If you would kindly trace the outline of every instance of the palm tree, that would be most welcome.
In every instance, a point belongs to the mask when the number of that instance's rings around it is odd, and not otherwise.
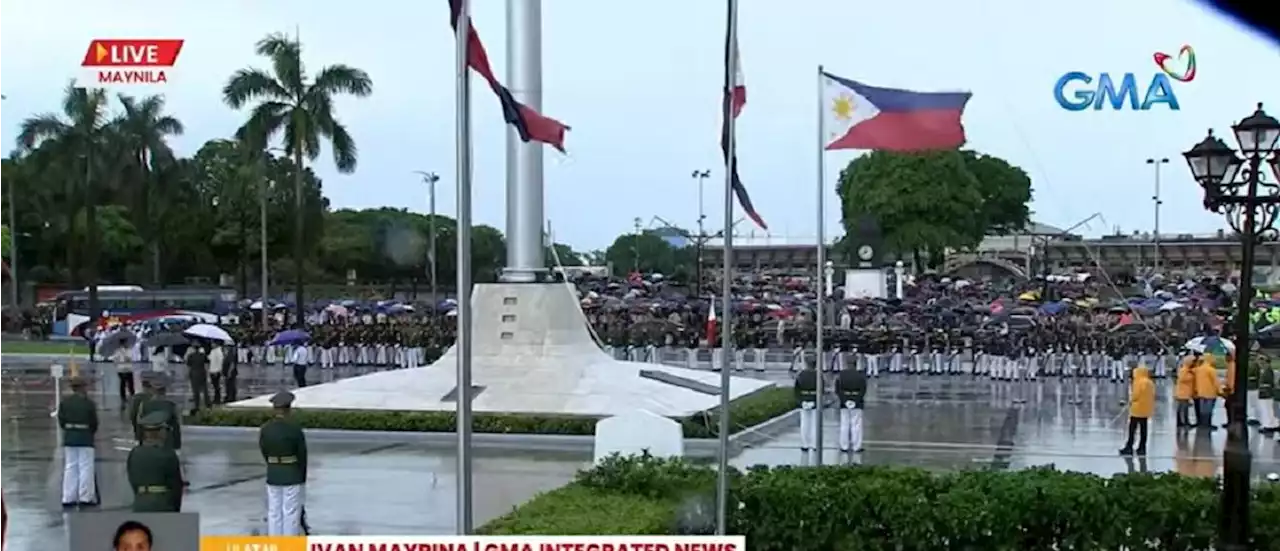
[[[152,279],[153,285],[160,285],[162,281],[161,275],[159,226],[150,219],[150,205],[152,198],[152,188],[158,183],[155,178],[158,166],[173,161],[173,152],[166,141],[169,137],[183,135],[184,125],[176,118],[164,113],[165,99],[159,95],[147,96],[140,100],[121,93],[118,98],[123,110],[113,124],[123,139],[128,157],[128,163],[138,176],[133,192],[137,209],[135,218],[144,237],[149,241]]]
[[[58,151],[59,155],[71,162],[78,158],[84,171],[84,179],[81,188],[85,212],[85,231],[84,235],[86,254],[83,279],[89,290],[89,317],[91,322],[99,316],[97,285],[98,239],[96,208],[98,190],[93,184],[93,170],[96,152],[103,148],[109,126],[108,99],[105,90],[77,87],[75,81],[71,81],[66,88],[62,104],[62,115],[50,112],[36,115],[23,121],[17,139],[17,147],[24,152],[47,147]],[[77,209],[72,208],[68,214],[69,220],[68,227],[73,227]]]
[[[252,102],[256,102],[247,121],[238,134],[243,137],[255,133],[254,143],[267,144],[275,134],[282,134],[283,148],[293,159],[296,166],[294,188],[296,202],[294,256],[296,276],[295,295],[298,324],[304,321],[304,222],[303,191],[304,159],[314,161],[320,155],[322,141],[327,141],[332,151],[333,161],[341,173],[352,173],[357,165],[357,148],[346,127],[336,119],[333,104],[334,97],[343,94],[366,98],[372,91],[372,82],[366,71],[343,64],[325,66],[311,78],[306,74],[301,58],[301,42],[281,34],[270,34],[257,43],[255,52],[271,60],[272,72],[251,68],[238,70],[230,78],[223,91],[224,101],[233,108],[239,109]]]

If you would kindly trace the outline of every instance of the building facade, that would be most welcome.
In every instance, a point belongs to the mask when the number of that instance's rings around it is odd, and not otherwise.
[[[1027,232],[1013,235],[990,236],[973,252],[949,254],[943,270],[949,272],[964,270],[966,274],[1006,273],[1018,277],[1045,272],[1056,273],[1101,269],[1111,273],[1147,272],[1154,269],[1158,252],[1161,272],[1171,274],[1194,272],[1228,274],[1238,272],[1243,249],[1235,237],[1225,232],[1203,235],[1181,234],[1160,236],[1159,240],[1148,234],[1122,234],[1089,239],[1048,225],[1034,224]],[[816,271],[816,239],[800,237],[745,237],[735,237],[733,263],[738,271],[810,274]],[[1280,242],[1264,242],[1256,249],[1255,280],[1261,283],[1280,281]],[[723,240],[713,240],[706,244],[703,255],[704,269],[717,270],[723,265]],[[834,238],[828,245],[828,258],[839,267],[844,262],[834,253]],[[896,259],[889,257],[885,264],[892,264]]]

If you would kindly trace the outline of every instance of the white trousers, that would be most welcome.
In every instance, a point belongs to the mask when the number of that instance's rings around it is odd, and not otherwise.
[[[1259,397],[1258,402],[1258,417],[1261,428],[1276,428],[1280,423],[1277,419],[1275,409],[1275,401],[1270,398],[1263,399]]]
[[[845,407],[840,409],[839,422],[839,446],[842,451],[860,452],[863,447],[863,412],[861,408]]]
[[[1261,417],[1259,403],[1259,391],[1255,390],[1248,390],[1246,396],[1246,419],[1256,419],[1261,420]]]
[[[302,535],[301,518],[305,496],[305,484],[287,486],[267,485],[267,536],[293,536]]]
[[[72,447],[68,446],[63,448],[64,454],[64,470],[62,488],[62,504],[91,503],[96,503],[96,490],[94,473],[95,455],[95,447]]]
[[[816,402],[802,402],[800,412],[800,426],[801,450],[807,450],[814,449],[816,445],[818,422],[816,406]]]

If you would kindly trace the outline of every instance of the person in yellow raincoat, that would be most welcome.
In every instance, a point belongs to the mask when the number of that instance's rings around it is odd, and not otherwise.
[[[1194,368],[1194,398],[1196,403],[1197,427],[1213,430],[1215,428],[1212,423],[1213,410],[1217,399],[1223,392],[1217,373],[1212,360],[1212,355],[1204,355]]]
[[[1224,400],[1224,406],[1236,390],[1235,385],[1236,366],[1234,353],[1228,351],[1223,363],[1226,373],[1222,386],[1221,396]],[[1233,414],[1232,408],[1225,407],[1228,417],[1228,424],[1232,421],[1231,417]],[[1249,410],[1246,406],[1246,415]],[[1241,390],[1248,392],[1247,388]]]
[[[1184,359],[1177,371],[1175,389],[1176,413],[1176,421],[1177,427],[1182,428],[1194,426],[1189,415],[1194,408],[1195,386],[1195,377],[1194,370],[1196,365],[1200,360],[1199,354],[1195,354]]]
[[[1133,369],[1129,405],[1130,409],[1127,440],[1124,446],[1120,451],[1120,455],[1146,455],[1146,449],[1150,419],[1154,413],[1155,405],[1155,385],[1151,379],[1149,368],[1141,365]],[[1137,446],[1135,449],[1135,432],[1138,436]]]

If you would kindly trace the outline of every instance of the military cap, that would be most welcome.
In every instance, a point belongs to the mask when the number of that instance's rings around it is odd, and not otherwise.
[[[156,372],[152,377],[151,381],[151,385],[153,388],[162,389],[166,388],[169,383],[167,374]]]
[[[290,407],[295,399],[295,395],[288,391],[282,391],[277,393],[270,398],[270,402],[274,408],[286,408]]]
[[[140,381],[142,385],[146,386],[150,386],[154,382],[154,378],[155,374],[151,371],[143,371],[139,376]]]
[[[73,376],[68,378],[68,383],[71,388],[84,388],[87,384],[86,379],[80,376]]]
[[[169,416],[165,411],[154,411],[139,418],[139,427],[145,430],[155,430],[165,428],[168,422]]]

